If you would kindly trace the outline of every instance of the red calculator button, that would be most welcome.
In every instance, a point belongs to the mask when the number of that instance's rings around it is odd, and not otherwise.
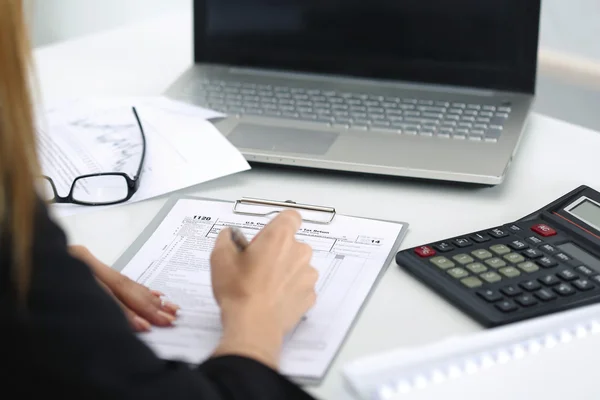
[[[436,254],[435,250],[428,246],[422,246],[415,249],[415,253],[421,257],[425,258],[428,257],[432,256]]]
[[[557,233],[554,229],[545,224],[537,224],[532,227],[531,230],[542,236],[547,237],[556,235]]]

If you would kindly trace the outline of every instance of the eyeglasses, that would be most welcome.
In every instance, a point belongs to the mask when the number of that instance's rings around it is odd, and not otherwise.
[[[111,205],[125,202],[131,198],[139,188],[140,182],[140,177],[144,164],[146,149],[146,137],[139,117],[135,107],[131,107],[142,137],[142,153],[139,166],[136,173],[132,179],[128,174],[120,172],[112,172],[83,175],[75,178],[72,184],[68,195],[64,197],[58,195],[54,182],[49,176],[42,176],[40,180],[42,196],[45,197],[44,200],[50,203],[69,203],[92,206]]]

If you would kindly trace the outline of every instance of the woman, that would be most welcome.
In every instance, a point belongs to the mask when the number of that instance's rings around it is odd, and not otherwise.
[[[30,57],[23,18],[22,1],[2,0],[0,4],[0,300],[2,384],[4,393],[17,392],[19,398],[30,398],[41,393],[51,397],[86,399],[307,399],[308,395],[277,372],[283,338],[314,303],[317,273],[309,264],[312,250],[294,239],[301,222],[297,213],[283,212],[259,233],[244,253],[238,253],[226,229],[218,238],[211,258],[214,295],[220,307],[223,327],[222,339],[210,358],[199,366],[193,368],[182,363],[161,360],[137,338],[134,332],[172,324],[176,317],[177,305],[162,303],[159,296],[101,263],[83,248],[68,247],[64,233],[48,216],[46,208],[37,198],[34,186],[39,172],[35,152],[34,118],[28,84],[31,77]]]

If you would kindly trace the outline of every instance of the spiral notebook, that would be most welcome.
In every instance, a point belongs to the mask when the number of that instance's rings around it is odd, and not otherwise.
[[[454,337],[429,345],[396,350],[355,360],[344,367],[343,374],[347,385],[356,398],[374,400],[459,398],[463,399],[526,399],[533,398],[556,399],[561,398],[600,399],[600,392],[598,359],[600,355],[600,305],[592,305],[469,335]]]

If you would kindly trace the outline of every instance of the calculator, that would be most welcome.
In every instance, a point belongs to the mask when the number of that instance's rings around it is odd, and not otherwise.
[[[514,222],[400,251],[396,255],[396,263],[402,268],[485,327],[494,327],[598,302],[600,301],[600,193],[587,186],[581,186],[536,212]]]

